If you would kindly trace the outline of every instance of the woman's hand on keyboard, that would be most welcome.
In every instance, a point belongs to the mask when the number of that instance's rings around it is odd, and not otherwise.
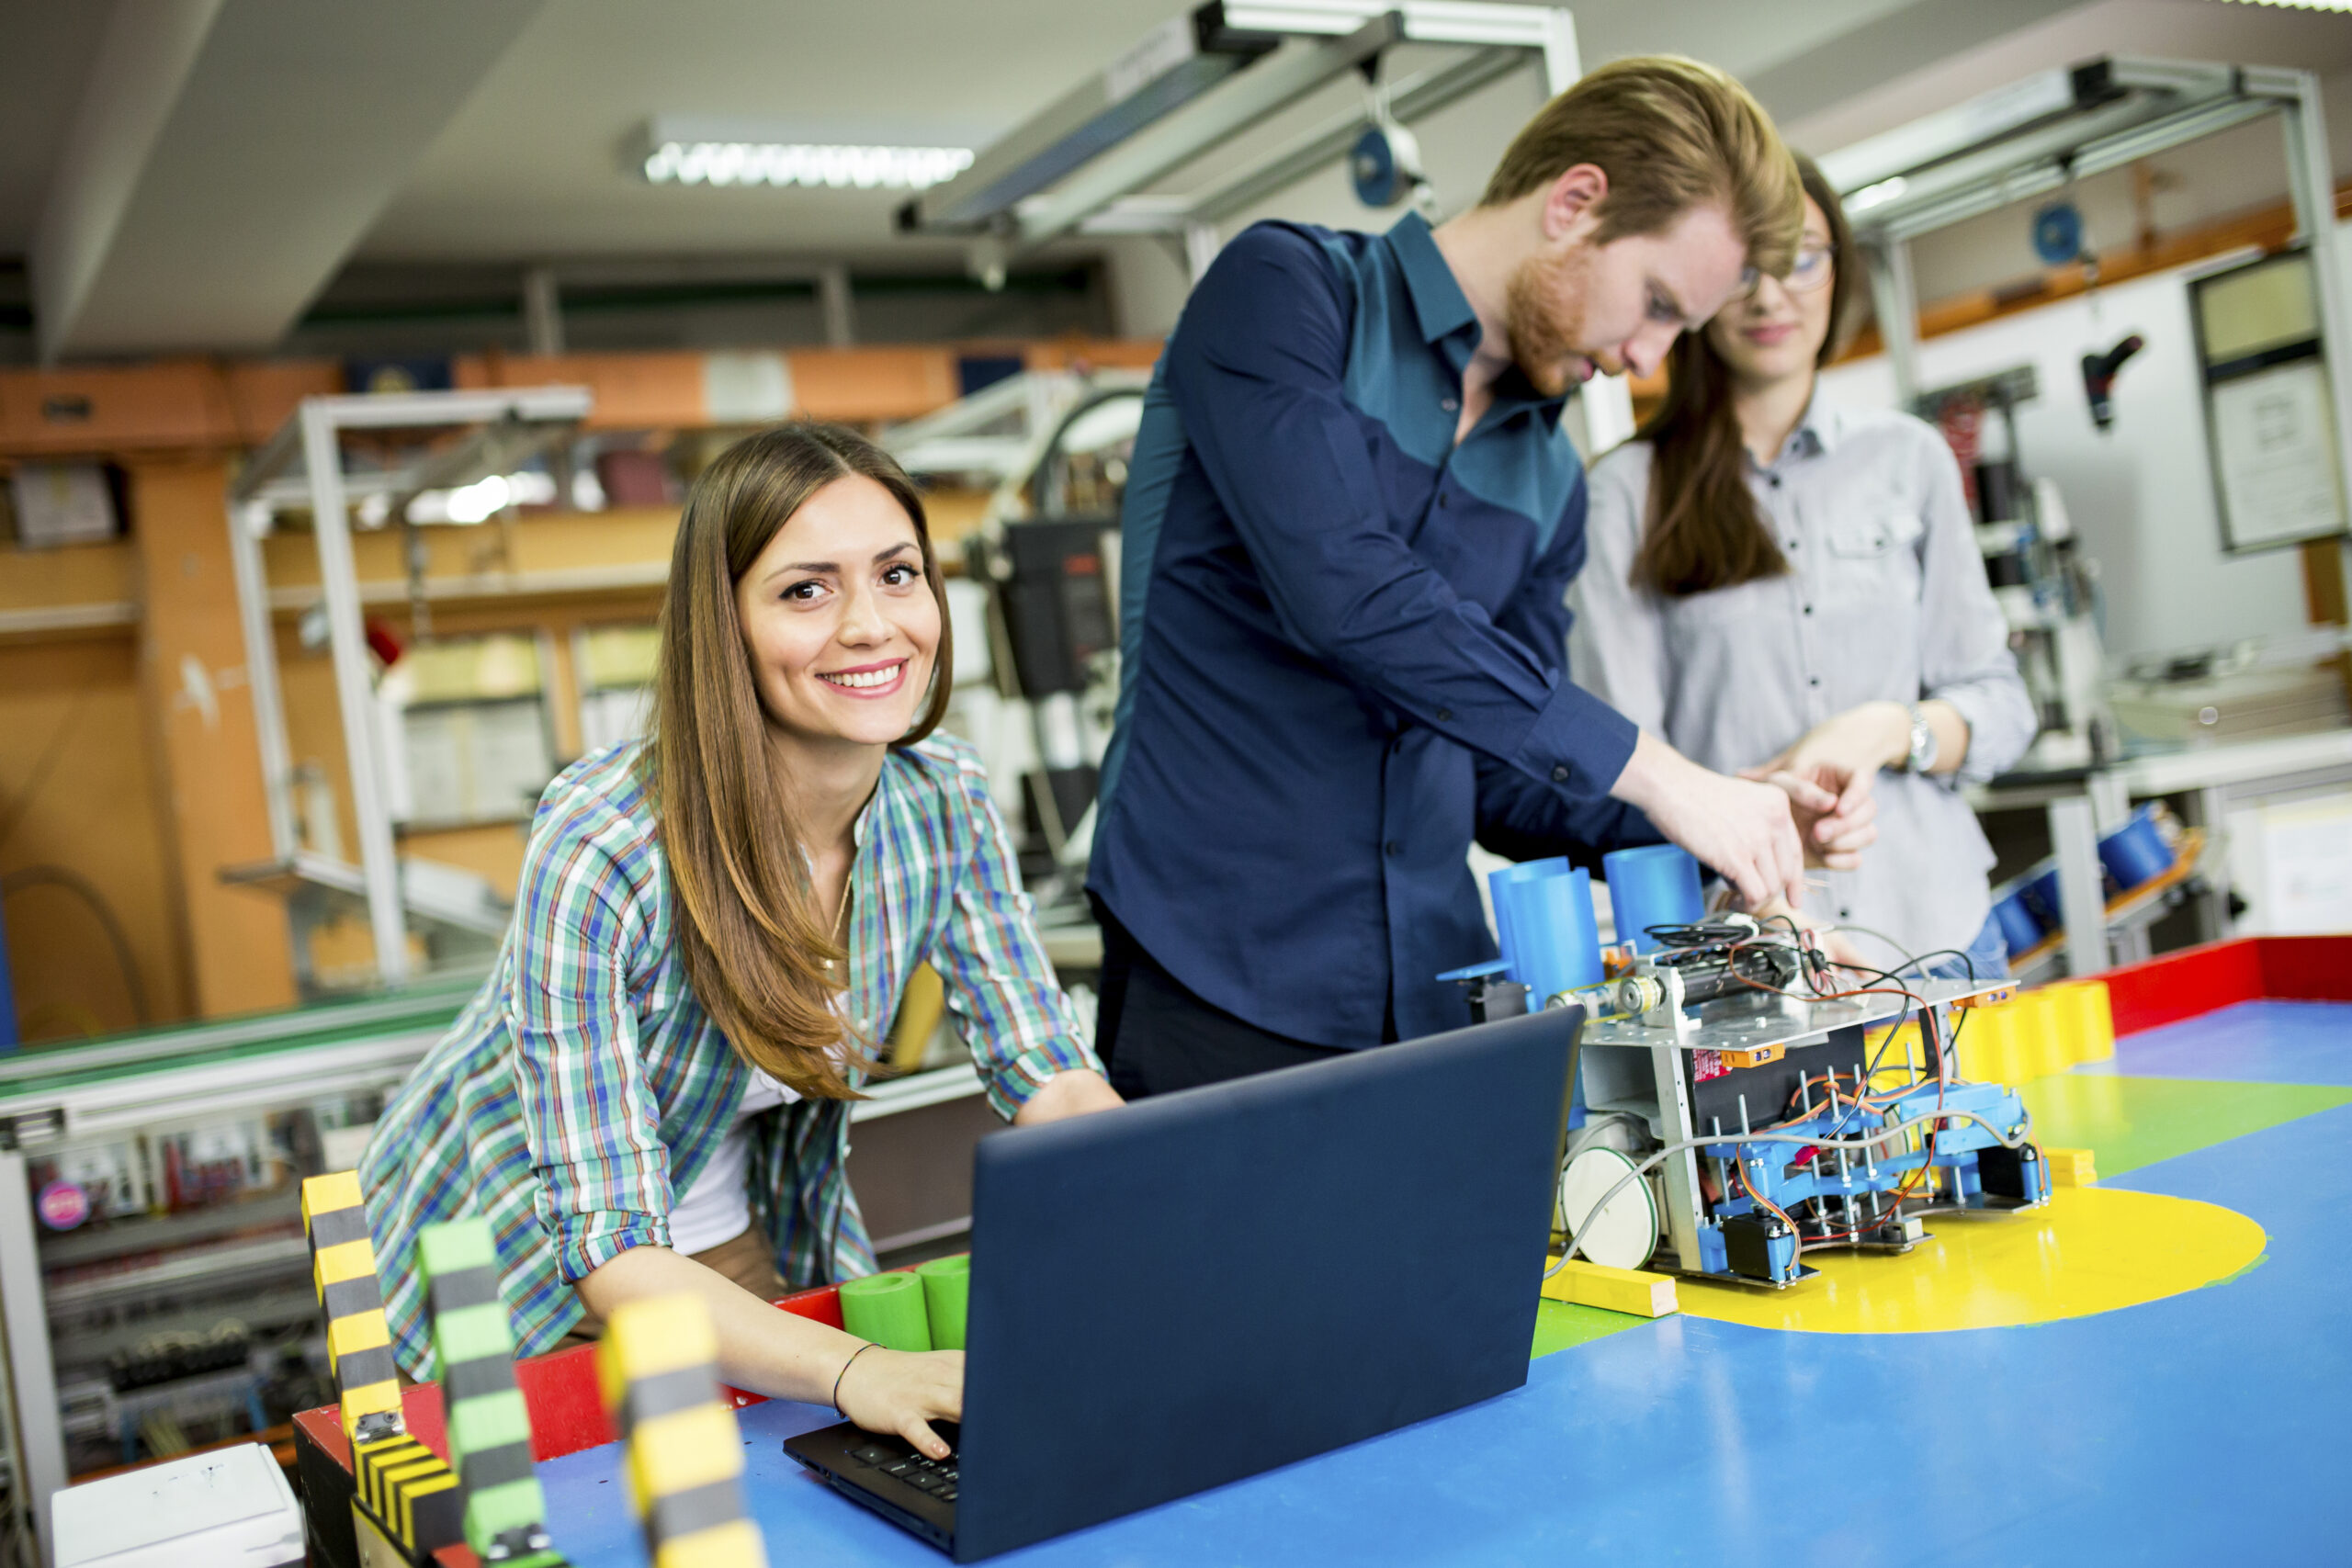
[[[944,1461],[951,1449],[929,1426],[931,1420],[960,1421],[964,1375],[964,1351],[953,1350],[915,1353],[895,1351],[877,1346],[858,1355],[841,1378],[837,1400],[842,1414],[865,1430],[899,1435],[929,1458]]]

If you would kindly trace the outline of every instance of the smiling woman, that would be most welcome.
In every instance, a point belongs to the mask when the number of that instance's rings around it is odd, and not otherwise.
[[[953,657],[944,589],[918,494],[895,460],[841,426],[801,424],[771,431],[729,447],[695,484],[674,546],[652,725],[642,769],[662,810],[671,875],[686,915],[678,938],[698,997],[749,1060],[804,1093],[840,1096],[839,1021],[832,1008],[854,818],[874,792],[888,750],[927,737],[946,709]]]
[[[721,1374],[736,1387],[836,1406],[870,1429],[899,1433],[936,1458],[947,1450],[926,1423],[960,1414],[961,1352],[900,1352],[769,1307],[785,1290],[871,1274],[876,1262],[845,1175],[849,1105],[876,1065],[872,1049],[918,964],[933,966],[998,1114],[1026,1124],[1118,1104],[1045,957],[987,782],[970,748],[932,733],[946,707],[952,660],[943,584],[914,486],[888,455],[845,428],[796,423],[757,434],[725,452],[695,484],[679,527],[663,615],[651,737],[584,756],[548,787],[535,818],[512,930],[486,987],[385,1111],[361,1167],[397,1354],[412,1375],[433,1375],[414,1253],[423,1228],[469,1213],[490,1219],[518,1348],[529,1355],[598,1329],[624,1303],[684,1291],[703,1297],[718,1327]]]

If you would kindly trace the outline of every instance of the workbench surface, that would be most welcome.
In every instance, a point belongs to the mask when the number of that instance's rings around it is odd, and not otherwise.
[[[2257,1260],[2220,1281],[2116,1310],[2033,1322],[2033,1280],[2018,1284],[2015,1325],[1929,1332],[1795,1332],[1710,1319],[1686,1282],[1683,1314],[1652,1322],[1547,1303],[1528,1386],[1500,1399],[1296,1465],[994,1560],[1008,1564],[1481,1564],[1546,1562],[1887,1564],[2341,1562],[2352,1534],[2352,1496],[2339,1458],[2344,1413],[2352,1409],[2352,1261],[2334,1177],[2352,1143],[2352,1004],[2256,1000],[2125,1037],[2113,1062],[2028,1086],[2042,1138],[2098,1149],[2102,1189],[2222,1206],[2262,1227]],[[749,1494],[774,1562],[942,1564],[944,1556],[826,1489],[780,1452],[784,1437],[831,1420],[830,1410],[777,1401],[741,1410]],[[642,1562],[612,1448],[542,1463],[558,1543],[580,1568]],[[1947,1261],[1927,1247],[1905,1258],[1869,1259],[1882,1280],[1929,1290]],[[2067,1236],[2059,1226],[2040,1236],[2043,1286],[2064,1276]]]

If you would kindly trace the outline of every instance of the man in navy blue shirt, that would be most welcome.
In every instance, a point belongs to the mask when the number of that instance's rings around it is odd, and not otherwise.
[[[1704,322],[1758,270],[1785,271],[1801,229],[1798,173],[1761,109],[1729,76],[1685,60],[1623,61],[1589,75],[1539,113],[1510,148],[1479,205],[1435,229],[1409,215],[1382,237],[1262,223],[1234,239],[1198,284],[1159,363],[1130,470],[1123,527],[1122,689],[1089,877],[1107,942],[1100,1039],[1117,1087],[1133,1098],[1459,1025],[1467,1012],[1437,973],[1494,954],[1465,853],[1473,837],[1513,859],[1670,839],[1757,902],[1799,899],[1803,854],[1788,794],[1692,764],[1566,679],[1565,590],[1584,558],[1583,468],[1557,423],[1566,393],[1593,373],[1652,372],[1678,333]]]

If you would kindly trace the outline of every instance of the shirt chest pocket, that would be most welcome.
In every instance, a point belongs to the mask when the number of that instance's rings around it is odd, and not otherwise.
[[[1837,601],[1917,604],[1922,581],[1918,550],[1925,525],[1915,513],[1894,508],[1870,508],[1839,518],[1826,528],[1826,592]]]

